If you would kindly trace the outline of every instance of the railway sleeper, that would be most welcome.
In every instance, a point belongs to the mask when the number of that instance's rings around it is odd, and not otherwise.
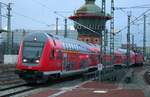
[[[19,77],[17,76],[9,76],[5,77],[1,77],[0,81],[10,80],[11,79],[19,79]]]
[[[14,76],[18,76],[16,74],[12,73],[8,73],[6,74],[5,72],[4,74],[0,74],[0,78],[10,77]]]
[[[0,85],[3,85],[14,84],[22,83],[23,81],[19,79],[15,79],[17,80],[12,80],[0,82]]]

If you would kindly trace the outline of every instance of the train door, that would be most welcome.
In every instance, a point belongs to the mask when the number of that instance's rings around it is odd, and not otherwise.
[[[80,56],[80,61],[81,59],[80,64],[80,69],[84,69],[88,67],[89,64],[88,63],[87,55],[85,54],[84,54]]]
[[[69,70],[69,67],[68,64],[69,66],[68,61],[68,57],[67,53],[64,53],[63,60],[63,70],[61,71],[65,72]]]
[[[58,48],[56,55],[56,62],[58,67],[57,67],[60,71],[60,67],[61,69],[63,62],[62,64],[63,60],[62,62],[63,58],[63,54],[61,50],[59,49]]]

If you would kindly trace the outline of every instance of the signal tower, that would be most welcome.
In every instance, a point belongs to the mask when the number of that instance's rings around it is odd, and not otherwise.
[[[101,39],[103,38],[101,37],[105,35],[102,35],[103,30],[105,33],[105,27],[106,21],[111,19],[111,16],[110,15],[105,13],[105,0],[102,0],[102,8],[101,8],[95,4],[95,1],[97,0],[85,0],[85,4],[82,6],[77,10],[76,11],[74,15],[69,17],[69,18],[73,20],[79,24],[75,24],[74,23],[74,27],[77,29],[78,33],[78,39],[82,41],[84,41],[88,43],[98,44],[102,44],[102,41],[103,43],[105,39]],[[87,29],[84,27],[80,25],[78,25],[81,24],[87,27],[96,32],[97,33],[94,33],[88,29]]]

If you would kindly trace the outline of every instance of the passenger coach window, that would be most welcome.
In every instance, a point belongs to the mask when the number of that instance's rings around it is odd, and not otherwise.
[[[58,52],[58,59],[62,59],[62,51],[60,49]]]
[[[54,39],[53,38],[53,42],[56,47],[56,43]]]
[[[44,43],[42,42],[37,42],[25,41],[23,44],[23,48],[24,46],[23,50],[22,54],[23,52],[23,59],[39,59],[42,54],[43,48]]]
[[[69,50],[71,50],[71,44],[69,42]]]
[[[53,57],[54,59],[54,49],[52,49],[50,55],[51,60]]]

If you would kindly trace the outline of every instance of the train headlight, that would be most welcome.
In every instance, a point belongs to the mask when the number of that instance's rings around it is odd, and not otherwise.
[[[35,63],[39,63],[40,61],[39,60],[35,60]]]
[[[26,61],[27,63],[27,59],[23,59],[24,64]]]

